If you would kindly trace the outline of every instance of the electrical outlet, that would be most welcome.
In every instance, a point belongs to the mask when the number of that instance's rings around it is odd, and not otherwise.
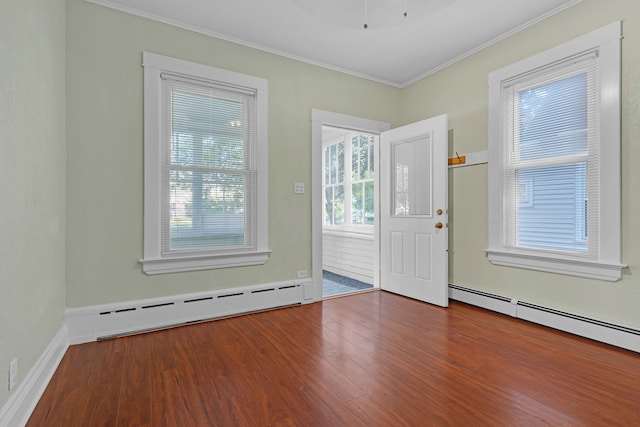
[[[9,371],[9,386],[8,388],[10,392],[13,388],[14,388],[17,383],[18,379],[18,359],[16,358],[10,362]]]
[[[300,182],[295,182],[294,185],[294,194],[304,194],[304,183]]]
[[[306,278],[307,276],[307,270],[301,270],[297,272],[297,278],[299,279]]]

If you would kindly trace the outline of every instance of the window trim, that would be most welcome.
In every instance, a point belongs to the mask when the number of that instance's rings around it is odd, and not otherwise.
[[[265,264],[271,252],[268,248],[268,162],[268,83],[265,79],[143,51],[144,83],[144,238],[143,259],[139,260],[143,268],[143,272],[149,275],[167,273]],[[162,203],[161,184],[162,174],[161,157],[161,72],[182,74],[186,76],[214,81],[222,84],[248,88],[256,92],[256,167],[257,171],[256,194],[256,238],[254,250],[202,251],[179,254],[163,255],[161,242],[162,222]]]
[[[620,42],[622,35],[621,21],[617,21],[580,37],[538,54],[502,68],[489,74],[489,195],[488,204],[489,224],[487,256],[492,264],[551,272],[610,281],[620,280],[625,265],[621,264],[621,174],[620,157],[621,153],[620,104],[621,55]],[[573,55],[593,49],[598,49],[600,65],[600,133],[599,137],[600,159],[599,193],[601,210],[600,215],[600,239],[597,259],[589,259],[578,256],[570,256],[549,250],[531,250],[505,247],[503,223],[503,144],[501,92],[502,82],[547,65],[556,63]]]

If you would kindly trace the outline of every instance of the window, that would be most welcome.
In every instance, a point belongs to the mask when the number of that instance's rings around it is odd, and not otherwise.
[[[325,213],[325,224],[330,225],[344,225],[344,202],[345,198],[344,191],[344,148],[345,144],[343,140],[339,142],[332,144],[326,147],[324,151],[324,169],[325,173],[324,184],[325,204],[326,208]]]
[[[374,215],[374,162],[375,136],[367,134],[343,132],[341,136],[329,140],[324,144],[323,153],[323,190],[325,210],[324,229],[347,229],[358,232],[373,233]]]
[[[495,264],[541,270],[613,281],[621,278],[620,248],[620,23],[616,22],[563,45],[489,74],[489,153],[489,260]]]
[[[267,156],[266,123],[267,82],[262,79],[144,52],[145,102],[145,210],[143,271],[148,274],[262,264],[268,259],[266,218],[267,212],[266,160]]]
[[[373,225],[374,221],[374,137],[369,135],[359,135],[352,138],[352,165],[351,172],[352,204],[351,212],[352,216],[352,224]]]

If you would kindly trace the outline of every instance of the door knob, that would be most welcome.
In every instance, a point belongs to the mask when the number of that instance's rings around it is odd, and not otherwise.
[[[440,222],[438,222],[435,224],[435,228],[440,229],[444,228],[443,227],[443,224]]]

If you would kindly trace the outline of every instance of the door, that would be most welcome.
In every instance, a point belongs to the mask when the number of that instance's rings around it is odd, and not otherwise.
[[[380,143],[380,266],[381,272],[380,281],[381,289],[444,307],[448,306],[448,263],[447,184],[448,120],[445,114],[381,133]]]

